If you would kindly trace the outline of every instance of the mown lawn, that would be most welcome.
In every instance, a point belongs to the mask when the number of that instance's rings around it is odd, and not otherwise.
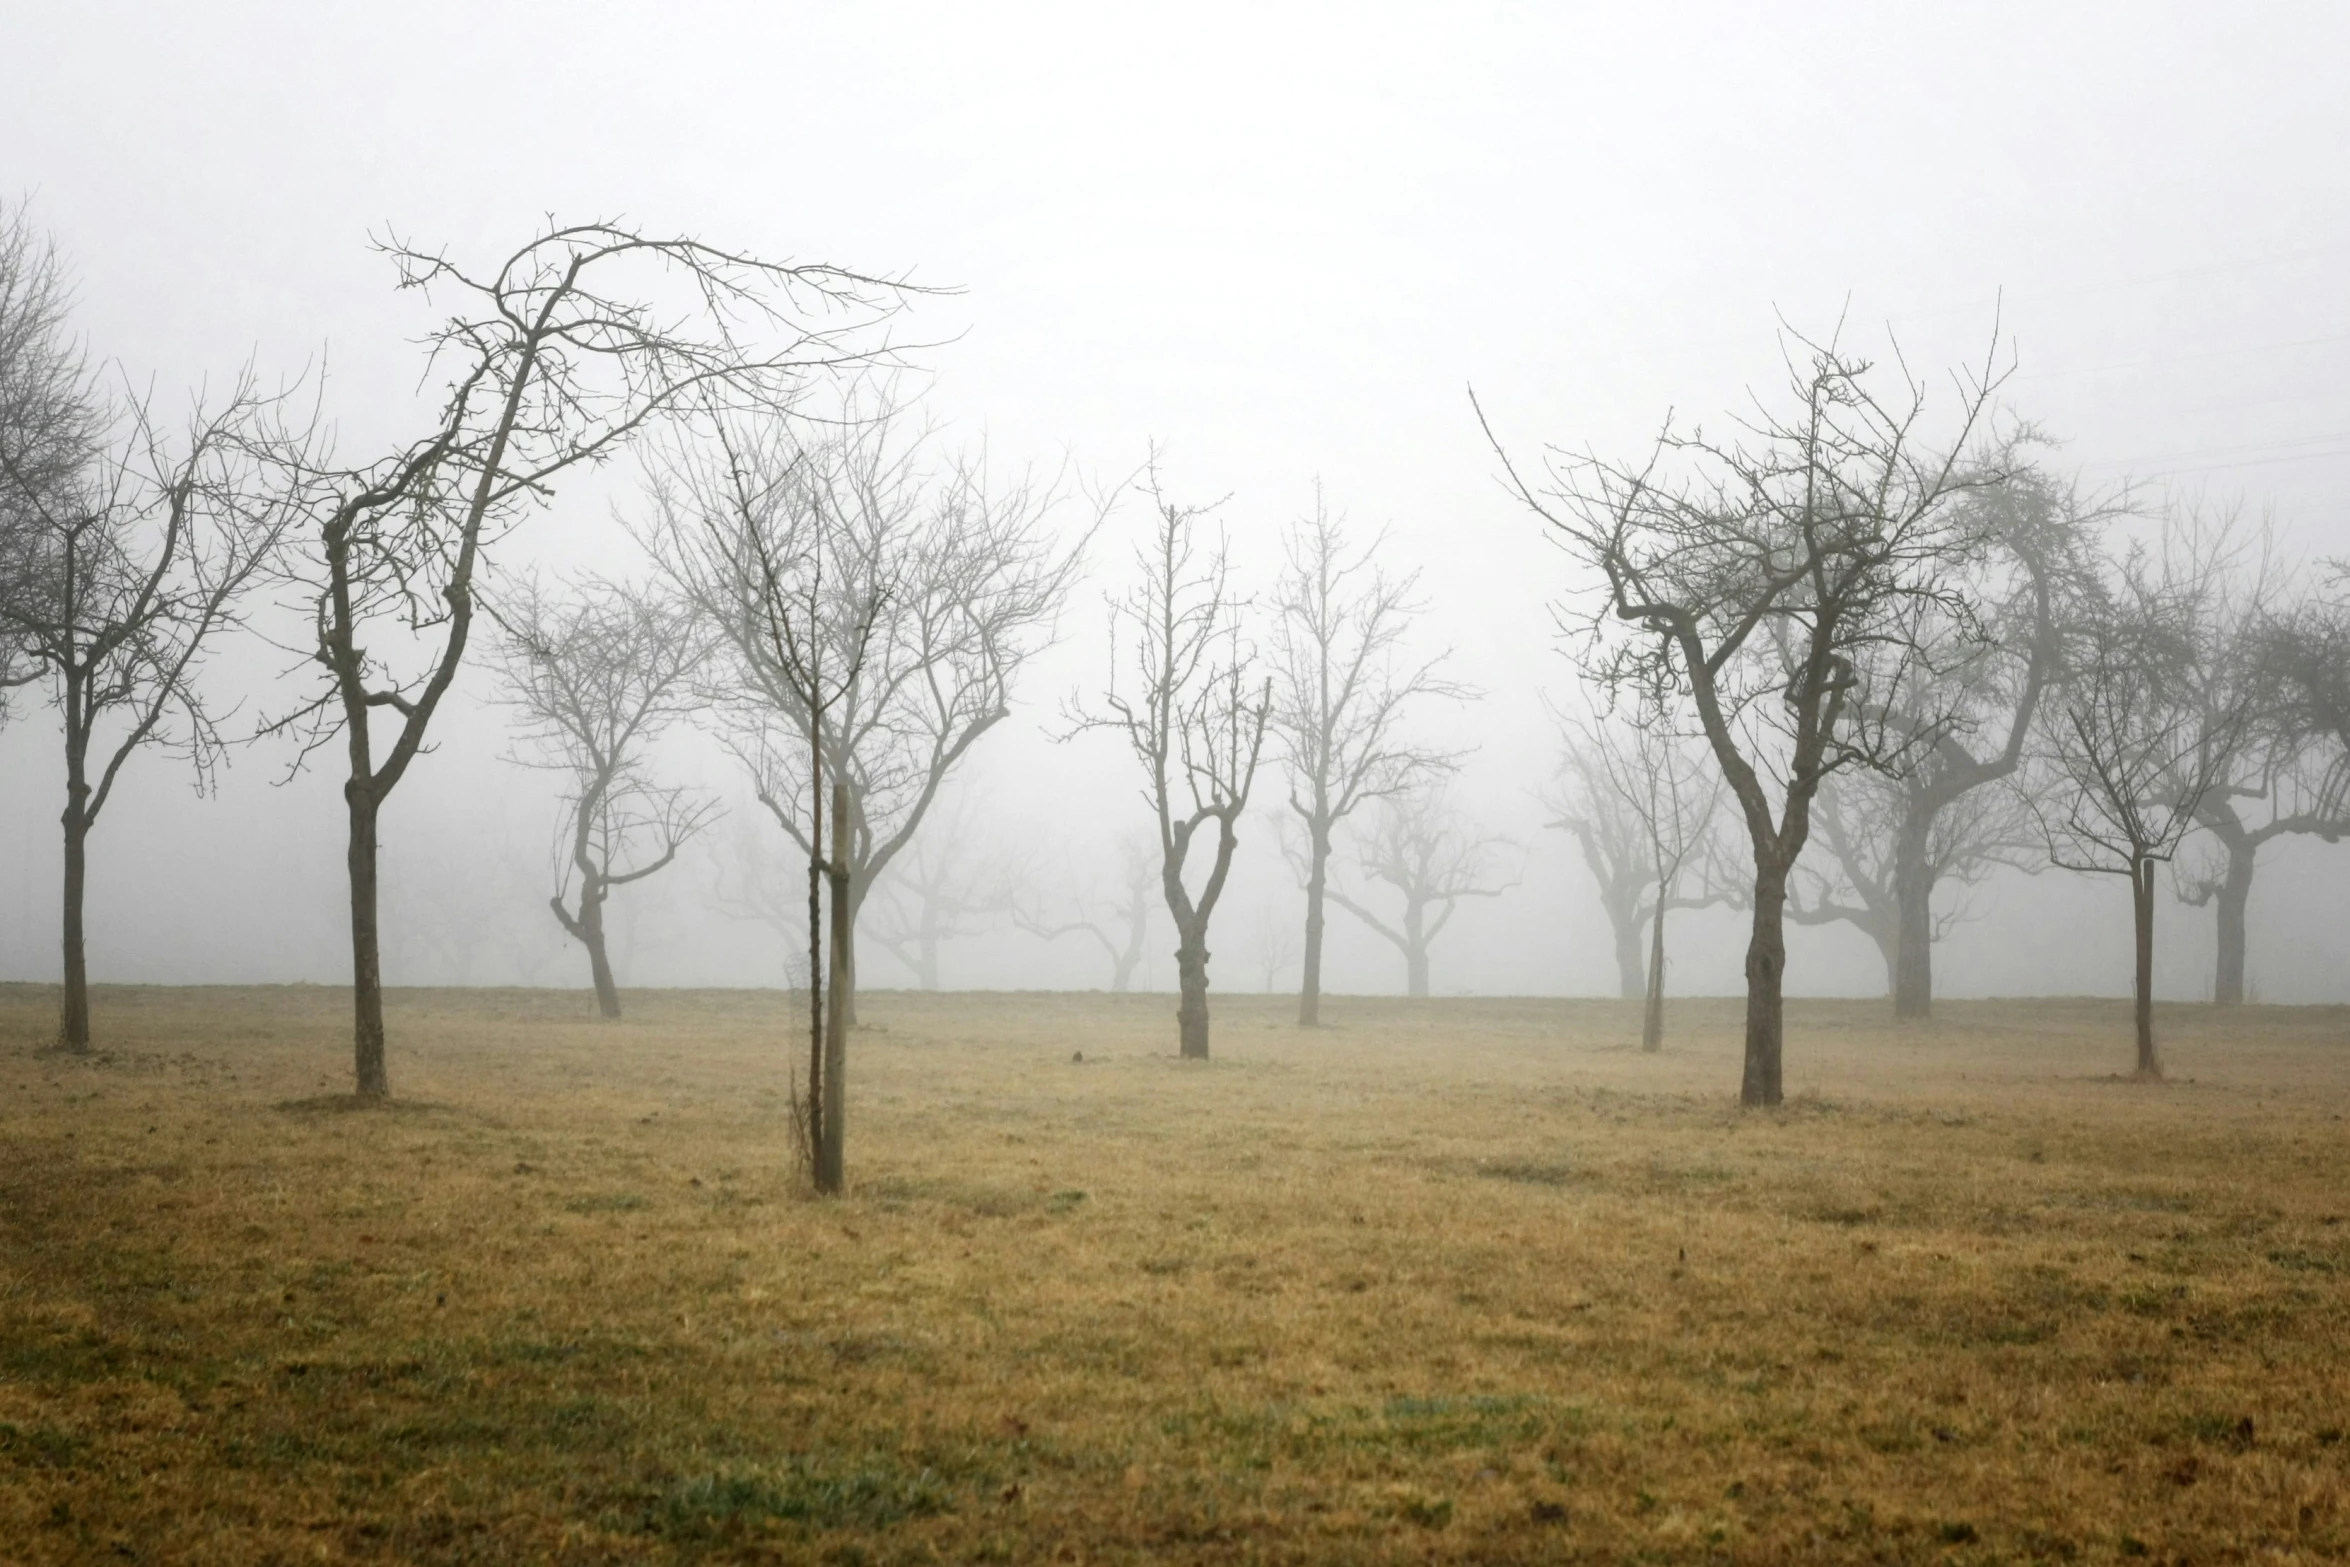
[[[1303,1034],[1271,998],[1220,1000],[1214,1063],[1174,1060],[1171,997],[874,994],[853,1045],[848,1197],[808,1198],[790,1173],[784,1087],[797,1012],[772,993],[641,994],[612,1026],[571,993],[397,993],[392,1107],[349,1107],[346,995],[318,987],[100,991],[96,1060],[52,1051],[53,992],[0,986],[0,1560],[283,1561],[2338,1560],[2350,1540],[2350,1011],[2168,1009],[2161,1018],[2172,1083],[2133,1085],[2121,1003],[1948,1004],[1930,1027],[1893,1029],[1873,1002],[1796,1005],[1785,1110],[1736,1110],[1736,1003],[1684,1003],[1667,1055],[1639,1055],[1633,1009],[1612,1003],[1339,1000],[1331,1029]]]

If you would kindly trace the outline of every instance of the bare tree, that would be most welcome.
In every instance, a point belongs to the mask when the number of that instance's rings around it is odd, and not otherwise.
[[[1048,911],[1041,903],[1015,898],[1011,915],[1017,928],[1049,941],[1080,933],[1092,939],[1110,963],[1110,991],[1127,994],[1145,955],[1152,910],[1162,900],[1161,877],[1155,846],[1145,834],[1129,833],[1119,839],[1116,883],[1107,896],[1079,897],[1064,906],[1064,917]]]
[[[1366,802],[1391,796],[1457,766],[1457,756],[1406,741],[1399,730],[1406,709],[1419,699],[1460,700],[1472,693],[1439,675],[1442,656],[1417,661],[1406,656],[1402,645],[1416,612],[1417,572],[1392,575],[1377,562],[1388,545],[1383,532],[1356,551],[1349,546],[1344,518],[1330,513],[1317,486],[1314,514],[1293,524],[1285,536],[1286,566],[1277,589],[1273,652],[1275,700],[1272,721],[1289,775],[1289,804],[1305,831],[1301,882],[1306,894],[1299,1016],[1301,1027],[1318,1025],[1328,872],[1335,828]]]
[[[2265,530],[2241,552],[2229,548],[2239,520],[2230,514],[2188,519],[2186,549],[2220,558],[2251,554],[2196,602],[2201,621],[2182,650],[2189,661],[2180,675],[2213,718],[2232,713],[2243,731],[2226,768],[2199,801],[2195,819],[2210,840],[2190,839],[2172,865],[2174,886],[2184,902],[2215,909],[2216,953],[2212,998],[2220,1006],[2240,1005],[2246,997],[2249,901],[2259,855],[2268,844],[2290,835],[2310,835],[2334,843],[2350,832],[2350,799],[2343,798],[2337,746],[2303,701],[2280,630],[2303,618],[2285,599],[2295,591],[2295,573],[2276,559]]]
[[[800,873],[778,852],[751,816],[738,816],[732,841],[725,852],[714,855],[710,903],[729,918],[766,925],[782,942],[784,989],[799,990],[807,988],[809,949],[805,882],[794,884]]]
[[[1909,628],[1924,657],[1897,643],[1861,653],[1893,661],[1895,678],[1870,683],[1891,693],[1882,720],[1890,731],[1917,735],[1892,767],[1855,773],[1849,787],[1827,804],[1820,824],[1837,862],[1798,919],[1811,924],[1849,917],[1887,953],[1895,1016],[1915,1019],[1931,1015],[1933,944],[1951,923],[1933,914],[1933,891],[1947,877],[1969,885],[2000,864],[2034,867],[2038,838],[2017,795],[1996,787],[2016,778],[2042,698],[2062,678],[2067,628],[2095,587],[2097,533],[2121,504],[2084,495],[2026,460],[2039,435],[2027,428],[2010,435],[1990,463],[1996,477],[1959,497],[1983,543],[1964,597],[1949,605],[1923,603]]]
[[[190,764],[201,792],[223,754],[223,741],[196,677],[220,633],[239,624],[241,601],[298,516],[278,475],[307,438],[281,424],[287,394],[262,392],[249,369],[217,401],[196,404],[177,435],[161,427],[144,395],[108,396],[66,338],[65,279],[51,247],[35,244],[21,218],[0,214],[0,517],[5,520],[8,582],[0,598],[0,642],[30,667],[0,669],[0,679],[45,678],[62,723],[66,786],[63,831],[61,1043],[82,1052],[91,1042],[85,925],[88,840],[130,758],[149,747],[177,754]]]
[[[507,984],[539,987],[550,969],[567,956],[568,941],[558,932],[545,931],[537,917],[545,878],[544,844],[535,830],[526,845],[499,801],[486,816],[471,816],[462,832],[439,832],[396,838],[385,846],[382,886],[385,908],[385,973],[396,983]]]
[[[26,205],[0,202],[0,592],[12,601],[41,591],[40,516],[81,485],[105,443],[104,421],[90,365],[70,329],[73,286],[53,238],[36,226]],[[40,669],[24,659],[21,641],[12,625],[0,625],[0,723],[8,717],[8,692],[39,679]]]
[[[824,266],[778,264],[684,238],[656,239],[618,224],[550,225],[482,273],[395,239],[377,246],[394,262],[400,287],[454,302],[450,316],[427,336],[428,365],[448,373],[440,409],[422,437],[370,466],[319,473],[311,484],[317,537],[294,581],[315,627],[314,658],[328,689],[276,726],[305,736],[304,757],[339,734],[345,743],[357,1095],[387,1097],[377,903],[377,829],[383,806],[405,776],[466,656],[484,556],[574,468],[611,459],[654,425],[692,410],[770,405],[788,397],[813,370],[874,357],[860,335],[894,307],[904,286]],[[388,745],[378,748],[377,716],[392,720]]]
[[[1812,802],[1827,775],[1851,764],[1890,766],[1955,726],[1955,716],[1919,711],[1904,699],[1933,650],[1919,632],[1928,615],[1965,619],[1980,527],[1955,500],[1983,476],[1960,461],[1997,383],[1989,368],[1956,378],[1956,410],[1938,445],[1928,445],[1928,392],[1898,364],[1894,392],[1882,398],[1868,361],[1789,334],[1787,409],[1758,408],[1728,441],[1667,424],[1648,457],[1630,466],[1553,451],[1543,491],[1526,482],[1486,427],[1512,493],[1540,517],[1572,558],[1602,579],[1584,623],[1585,672],[1605,687],[1678,690],[1689,698],[1746,827],[1754,866],[1742,1102],[1768,1106],[1782,1101],[1784,922],[1789,876],[1809,837]],[[1899,702],[1908,719],[1896,730],[1880,718]]]
[[[2130,883],[2133,916],[2136,1076],[2147,1081],[2162,1077],[2152,1023],[2155,874],[2195,825],[2204,799],[2228,775],[2247,730],[2247,716],[2238,708],[2208,705],[2193,675],[2198,646],[2234,561],[2188,530],[2168,525],[2154,549],[2134,545],[2121,564],[2111,603],[2086,632],[2078,669],[2045,725],[2060,788],[2039,805],[2051,862],[2077,872],[2122,876]]]
[[[568,781],[550,909],[563,930],[586,949],[599,1011],[609,1020],[622,1014],[607,945],[604,908],[613,890],[645,880],[673,863],[682,845],[711,820],[717,803],[691,789],[661,785],[649,774],[647,753],[671,723],[697,709],[692,682],[710,643],[687,607],[630,586],[591,580],[560,596],[527,578],[490,607],[503,634],[496,652],[506,699],[518,712],[533,764],[561,772]]]
[[[1913,961],[1904,969],[1905,943],[1921,929],[1916,914],[1904,912],[1904,891],[1913,888],[1974,887],[2000,866],[2035,871],[2045,863],[2044,838],[2022,791],[2004,783],[1970,786],[1937,805],[1917,770],[1895,777],[1856,768],[1829,780],[1815,802],[1814,826],[1829,863],[1813,855],[1800,862],[1790,885],[1788,918],[1810,927],[1848,922],[1869,938],[1885,965],[1887,989],[1900,1011],[1902,974],[1931,976]],[[1937,944],[1971,911],[1963,898],[1936,909],[1929,899],[1923,939]]]
[[[1231,588],[1224,544],[1203,551],[1196,530],[1207,508],[1180,506],[1166,497],[1153,465],[1147,484],[1153,507],[1152,540],[1136,554],[1142,580],[1111,604],[1109,677],[1099,710],[1073,706],[1070,734],[1103,729],[1123,738],[1145,776],[1144,796],[1156,819],[1161,891],[1177,931],[1179,1049],[1185,1059],[1210,1056],[1207,930],[1226,883],[1263,750],[1273,700],[1271,678],[1258,681],[1240,627],[1242,604]],[[1195,892],[1185,878],[1198,834],[1212,823],[1216,832],[1205,875]]]
[[[1405,963],[1407,995],[1422,999],[1429,994],[1430,950],[1464,898],[1497,897],[1516,885],[1517,875],[1498,866],[1499,853],[1510,846],[1507,838],[1483,834],[1457,817],[1442,786],[1424,786],[1405,796],[1387,796],[1381,802],[1376,828],[1356,844],[1361,870],[1399,895],[1402,904],[1391,922],[1358,898],[1333,885],[1328,894],[1332,900],[1397,948]]]
[[[807,772],[805,749],[813,733],[826,775],[849,790],[847,891],[851,937],[867,896],[914,837],[944,786],[979,739],[1007,716],[1014,687],[1028,660],[1048,644],[1100,512],[1070,542],[1057,535],[1064,487],[1026,474],[1003,480],[979,456],[945,453],[884,391],[851,397],[837,417],[731,422],[713,451],[681,451],[666,462],[646,543],[684,590],[712,616],[740,667],[721,715],[760,803],[794,842],[813,852],[821,837],[793,781]],[[757,629],[712,571],[724,565],[683,547],[681,519],[753,505],[776,514],[764,527],[822,530],[838,591],[822,604],[813,631],[833,668],[846,668],[849,641],[865,637],[857,674],[812,730],[793,683],[770,678]],[[843,1006],[854,1022],[854,940],[844,954]],[[887,582],[888,593],[868,603],[845,585]]]
[[[1734,884],[1724,872],[1716,830],[1722,787],[1719,774],[1691,752],[1691,737],[1681,732],[1669,707],[1652,693],[1630,712],[1586,724],[1572,724],[1567,769],[1573,781],[1555,824],[1574,833],[1600,885],[1612,919],[1618,919],[1616,937],[1621,978],[1640,983],[1639,935],[1645,927],[1649,940],[1644,984],[1643,1051],[1662,1050],[1666,918],[1670,911],[1736,900]]]
[[[1618,782],[1646,778],[1649,764],[1639,752],[1664,737],[1640,726],[1600,729],[1557,714],[1565,738],[1558,776],[1540,799],[1553,818],[1545,825],[1573,836],[1610,922],[1622,1000],[1641,1000],[1652,988],[1644,952],[1659,912],[1652,894],[1659,883],[1654,837],[1641,809],[1649,796],[1644,786],[1626,794]],[[1693,856],[1698,875],[1677,881],[1665,905],[1667,911],[1725,904],[1741,907],[1742,891],[1723,854],[1710,818],[1702,852]],[[1697,776],[1686,760],[1670,764],[1685,777]],[[1689,745],[1688,736],[1674,736],[1668,744]]]
[[[866,932],[928,992],[940,989],[940,950],[945,942],[983,932],[1011,913],[1018,876],[1004,855],[986,852],[968,791],[959,791],[944,810],[934,810],[924,829],[894,861],[864,910]]]
[[[1296,931],[1287,913],[1275,902],[1260,906],[1255,923],[1252,944],[1261,979],[1261,993],[1273,994],[1284,970],[1298,957],[1299,945]]]
[[[817,1191],[837,1195],[845,1180],[845,1088],[852,888],[851,788],[839,749],[826,745],[863,683],[901,587],[898,562],[866,548],[856,521],[825,501],[837,492],[838,446],[775,451],[776,420],[734,424],[722,416],[711,422],[707,447],[680,444],[668,454],[652,493],[656,512],[644,540],[666,573],[734,655],[732,665],[711,693],[744,718],[733,743],[749,765],[761,803],[806,853],[810,1035],[807,1090],[795,1109]],[[826,909],[830,914],[830,970],[825,969]]]

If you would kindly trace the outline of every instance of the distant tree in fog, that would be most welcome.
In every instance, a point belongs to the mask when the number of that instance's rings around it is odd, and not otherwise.
[[[617,224],[550,225],[482,273],[397,240],[382,243],[403,288],[454,304],[450,315],[425,337],[428,367],[444,372],[440,406],[418,438],[366,466],[317,472],[306,489],[317,532],[292,581],[315,628],[314,656],[327,689],[277,725],[304,738],[304,757],[339,736],[345,744],[357,1095],[388,1096],[379,948],[377,853],[380,813],[418,755],[469,648],[478,578],[488,553],[575,468],[612,459],[654,425],[691,411],[771,405],[789,399],[811,371],[876,353],[858,346],[864,331],[896,307],[900,286],[823,266],[786,266],[681,238],[657,239]],[[378,717],[390,722],[389,743],[379,748]]]
[[[1790,885],[1788,917],[1810,927],[1848,922],[1871,940],[1885,967],[1887,994],[1900,1000],[1904,936],[1919,931],[1913,915],[1904,923],[1903,887],[1916,885],[1973,887],[2002,865],[2033,872],[2046,864],[2044,838],[2022,790],[2002,784],[1970,789],[1933,811],[1924,839],[1906,838],[1919,797],[1913,776],[1891,777],[1861,768],[1840,773],[1824,785],[1814,805],[1815,851],[1800,861]],[[1939,943],[1969,912],[1963,898],[1936,908],[1929,902],[1925,937]]]
[[[558,932],[544,929],[537,912],[542,906],[546,856],[535,830],[527,847],[512,827],[501,802],[487,820],[470,819],[462,832],[438,830],[387,840],[383,881],[387,973],[400,983],[541,985],[549,969],[567,957],[567,940]]]
[[[1060,483],[992,472],[982,454],[946,453],[885,391],[851,398],[836,418],[773,417],[727,423],[717,444],[676,447],[664,464],[644,542],[718,629],[733,656],[715,712],[763,807],[792,840],[813,854],[820,839],[805,789],[812,743],[825,778],[848,790],[847,894],[852,941],[843,954],[848,1018],[854,1022],[854,927],[872,890],[916,836],[940,792],[979,739],[1009,714],[1013,690],[1028,661],[1049,644],[1099,511],[1070,539],[1055,527],[1064,499]],[[744,529],[767,536],[774,551],[820,550],[829,587],[814,605],[813,642],[831,668],[847,668],[852,644],[862,645],[858,672],[812,725],[799,684],[781,672],[745,588]],[[722,519],[730,544],[713,549],[712,519]]]
[[[2248,959],[2248,908],[2258,857],[2266,846],[2288,836],[2307,835],[2333,842],[2350,833],[2350,799],[2345,799],[2341,744],[2309,708],[2296,677],[2296,627],[2310,619],[2289,597],[2297,592],[2292,573],[2275,559],[2264,534],[2232,553],[2227,542],[2238,530],[2234,518],[2212,517],[2190,525],[2190,548],[2241,561],[2198,601],[2198,624],[2184,649],[2188,662],[2181,675],[2208,710],[2234,710],[2244,730],[2226,768],[2200,800],[2195,819],[2203,833],[2187,840],[2172,863],[2174,886],[2184,902],[2215,909],[2216,953],[2212,999],[2219,1006],[2239,1005],[2245,1000]]]
[[[1153,508],[1152,538],[1136,555],[1141,579],[1111,604],[1109,677],[1098,707],[1076,707],[1071,733],[1102,729],[1122,738],[1141,769],[1157,830],[1160,889],[1178,934],[1179,1046],[1183,1058],[1209,1057],[1208,927],[1227,880],[1262,755],[1273,701],[1271,678],[1260,679],[1241,627],[1242,602],[1231,587],[1225,546],[1202,547],[1197,530],[1207,508],[1179,505],[1166,497],[1153,467],[1147,485]],[[1187,878],[1200,833],[1212,825],[1216,836],[1196,888]]]
[[[1110,963],[1110,991],[1128,993],[1144,958],[1153,908],[1162,901],[1160,864],[1155,844],[1145,834],[1131,833],[1119,838],[1117,863],[1098,868],[1112,873],[1113,883],[1107,893],[1080,894],[1057,905],[1028,896],[1016,897],[1011,914],[1017,928],[1049,941],[1080,933],[1092,939]]]
[[[299,516],[283,475],[298,464],[309,434],[284,424],[288,394],[264,392],[248,367],[221,397],[197,399],[178,430],[167,428],[144,393],[110,393],[69,336],[68,282],[54,249],[20,211],[0,208],[0,555],[0,687],[41,678],[61,719],[64,762],[61,1043],[85,1052],[91,1043],[85,925],[88,840],[127,762],[143,748],[177,753],[190,763],[201,791],[223,753],[223,739],[196,677],[222,632],[239,625],[242,601]]]
[[[1417,573],[1391,574],[1377,562],[1387,539],[1378,533],[1356,551],[1349,543],[1343,518],[1330,514],[1317,487],[1314,513],[1292,525],[1285,536],[1286,564],[1277,588],[1271,664],[1274,672],[1272,723],[1288,773],[1288,803],[1304,829],[1301,880],[1306,895],[1299,1020],[1304,1027],[1318,1024],[1329,861],[1336,828],[1364,804],[1405,791],[1458,765],[1454,755],[1406,740],[1401,731],[1407,708],[1426,701],[1460,701],[1473,693],[1438,674],[1443,656],[1420,659],[1407,655],[1403,643],[1417,612]]]
[[[1918,633],[1927,615],[1965,619],[1983,546],[1983,520],[1959,500],[1995,474],[1963,457],[1998,383],[1989,370],[1958,376],[1955,416],[1929,445],[1927,390],[1898,364],[1889,394],[1871,364],[1830,341],[1822,345],[1788,334],[1788,399],[1778,408],[1758,403],[1725,440],[1668,423],[1646,456],[1628,465],[1552,450],[1543,489],[1526,481],[1493,438],[1510,489],[1601,584],[1583,624],[1586,675],[1613,689],[1679,691],[1691,703],[1748,833],[1754,864],[1742,1102],[1766,1106],[1782,1101],[1784,925],[1789,878],[1811,832],[1812,803],[1825,777],[1849,765],[1893,766],[1958,725],[1958,714],[1908,707],[1898,728],[1883,718],[1919,684],[1932,648]]]
[[[1612,924],[1624,995],[1645,997],[1642,1048],[1651,1052],[1662,1049],[1666,919],[1670,911],[1738,901],[1738,887],[1723,863],[1717,828],[1722,787],[1719,773],[1683,733],[1669,704],[1650,692],[1632,708],[1586,723],[1568,722],[1565,793],[1556,802],[1558,826],[1573,832],[1597,881]],[[1649,948],[1643,977],[1639,947],[1645,929]]]
[[[490,610],[502,632],[496,652],[505,701],[517,711],[530,763],[562,773],[567,783],[556,867],[557,890],[547,903],[563,930],[586,949],[599,1011],[609,1020],[622,1014],[607,944],[605,906],[612,892],[663,871],[716,811],[716,802],[691,789],[658,784],[648,770],[648,753],[668,726],[698,709],[692,682],[711,645],[689,607],[641,588],[591,580],[559,594],[528,578],[495,600]]]
[[[761,923],[781,939],[783,957],[782,976],[786,990],[805,990],[809,971],[808,904],[804,873],[792,864],[762,832],[755,817],[737,816],[734,833],[725,851],[712,854],[713,870],[710,898],[713,905],[729,919]]]
[[[2115,505],[2086,497],[2026,460],[2036,436],[2024,430],[1989,462],[1994,478],[1957,499],[1983,544],[1962,597],[1920,604],[1902,641],[1858,652],[1861,667],[1889,658],[1899,669],[1864,683],[1888,694],[1879,720],[1894,736],[1913,731],[1921,742],[1898,749],[1891,767],[1849,769],[1820,794],[1819,833],[1831,854],[1802,861],[1789,916],[1804,924],[1849,921],[1870,937],[1885,958],[1896,1017],[1921,1018],[1931,1014],[1932,947],[1962,910],[1933,911],[1933,891],[1947,880],[1970,886],[2000,865],[2035,870],[2042,861],[2040,836],[2013,782],[2024,763],[2033,722],[2046,695],[2063,678],[2068,635],[2094,593],[2098,532]]]
[[[943,810],[935,810],[907,849],[895,857],[864,910],[865,932],[908,972],[920,990],[940,990],[940,953],[943,943],[984,932],[1010,917],[1020,876],[1004,854],[991,851],[975,818],[970,794],[965,790]]]
[[[1443,787],[1425,785],[1407,794],[1382,798],[1375,827],[1355,844],[1362,874],[1386,887],[1400,901],[1391,914],[1372,909],[1367,891],[1359,896],[1331,886],[1330,898],[1395,947],[1405,962],[1407,996],[1422,998],[1430,993],[1430,951],[1463,899],[1497,897],[1516,885],[1517,875],[1502,866],[1503,853],[1512,847],[1506,838],[1481,833],[1454,812]]]
[[[1299,944],[1296,930],[1288,914],[1276,903],[1260,907],[1253,932],[1253,954],[1260,972],[1262,994],[1273,994],[1284,971],[1298,956]]]
[[[2134,544],[2120,563],[2108,602],[2086,632],[2079,666],[2043,722],[2058,787],[2037,803],[2052,862],[2068,870],[2125,877],[2132,890],[2137,1077],[2155,1081],[2162,1077],[2152,1022],[2156,872],[2194,828],[2205,799],[2233,770],[2254,716],[2236,704],[2212,702],[2196,672],[2201,642],[2226,594],[2235,553],[2207,531],[2171,522],[2153,547]]]

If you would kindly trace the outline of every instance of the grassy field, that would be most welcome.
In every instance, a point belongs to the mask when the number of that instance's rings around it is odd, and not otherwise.
[[[1174,1060],[1171,997],[875,994],[853,1045],[848,1197],[807,1198],[787,1168],[784,997],[646,993],[615,1026],[558,992],[397,992],[392,1108],[349,1108],[345,996],[319,988],[101,991],[98,1059],[56,1054],[51,991],[0,986],[0,1558],[12,1561],[657,1561],[2342,1560],[2350,1550],[2350,1022],[2344,1009],[2165,1010],[2168,1086],[2133,1085],[2121,1003],[1949,1004],[1931,1027],[1892,1029],[1875,1003],[1795,1004],[1785,1109],[1738,1112],[1734,1003],[1684,1003],[1666,1056],[1637,1054],[1633,1010],[1610,1003],[1338,1001],[1333,1028],[1302,1034],[1273,999],[1220,1000],[1214,1063]]]

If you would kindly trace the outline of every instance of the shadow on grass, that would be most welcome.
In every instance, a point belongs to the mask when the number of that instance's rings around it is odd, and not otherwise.
[[[277,1111],[297,1115],[320,1116],[365,1112],[398,1115],[418,1115],[448,1113],[453,1107],[429,1101],[361,1096],[356,1094],[330,1094],[275,1102],[271,1108]]]

